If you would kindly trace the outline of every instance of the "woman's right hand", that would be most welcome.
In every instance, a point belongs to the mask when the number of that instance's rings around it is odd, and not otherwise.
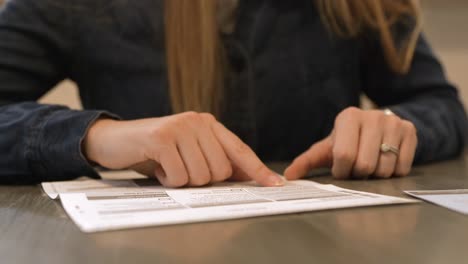
[[[91,126],[83,142],[83,151],[88,160],[110,169],[124,169],[147,162],[152,162],[156,164],[154,174],[163,185],[167,187],[200,186],[216,182],[221,182],[231,177],[254,180],[264,186],[278,186],[283,185],[283,181],[280,177],[265,166],[251,149],[235,135],[215,119],[212,114],[204,113],[187,112],[179,114],[157,118],[142,119],[129,121],[119,121],[107,119],[100,119]]]

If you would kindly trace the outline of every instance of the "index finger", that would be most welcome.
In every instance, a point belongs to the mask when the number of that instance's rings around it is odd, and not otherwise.
[[[222,146],[228,157],[234,164],[252,179],[264,186],[280,186],[284,185],[284,182],[280,176],[269,169],[257,156],[249,146],[245,144],[242,140],[226,128],[221,123],[214,123],[212,127],[215,135]]]

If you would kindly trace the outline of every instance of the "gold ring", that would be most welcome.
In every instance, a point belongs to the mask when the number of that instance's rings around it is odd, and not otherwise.
[[[397,147],[391,146],[387,144],[383,143],[382,145],[381,143],[380,149],[382,153],[385,153],[390,152],[396,155],[397,157],[399,154],[399,149]]]

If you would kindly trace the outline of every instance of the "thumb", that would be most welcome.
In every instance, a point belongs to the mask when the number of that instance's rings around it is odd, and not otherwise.
[[[310,148],[295,159],[290,166],[286,169],[284,173],[285,177],[289,180],[293,180],[301,178],[305,176],[311,169],[323,167],[327,167],[331,166],[332,160],[332,141],[330,136],[321,141],[317,142]]]

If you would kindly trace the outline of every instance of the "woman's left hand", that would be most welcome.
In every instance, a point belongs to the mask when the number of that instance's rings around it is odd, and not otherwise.
[[[285,177],[290,180],[297,179],[305,176],[311,169],[323,167],[330,167],[335,178],[343,179],[350,178],[366,178],[370,176],[375,176],[379,178],[388,178],[392,176],[406,176],[410,172],[417,144],[417,135],[415,126],[410,122],[392,114],[387,114],[379,110],[362,110],[354,107],[350,107],[341,112],[336,118],[333,131],[329,136],[316,144],[296,158],[293,162],[285,171]]]

